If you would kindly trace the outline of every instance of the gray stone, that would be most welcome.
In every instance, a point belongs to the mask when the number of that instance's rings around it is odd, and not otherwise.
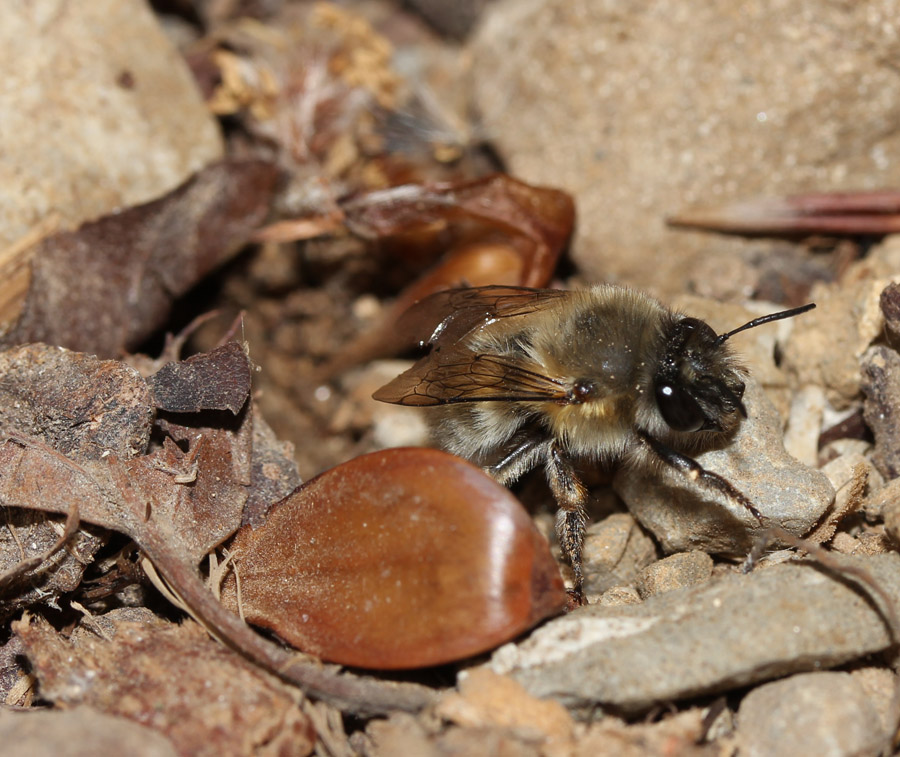
[[[78,707],[67,711],[50,710],[0,711],[0,738],[14,753],[31,757],[57,757],[62,754],[71,757],[93,757],[104,754],[128,754],[137,757],[175,757],[177,751],[161,733],[127,719],[106,714],[88,707]]]
[[[774,254],[774,243],[674,231],[666,228],[664,218],[692,206],[708,206],[761,195],[895,186],[900,184],[900,163],[892,158],[900,149],[900,78],[887,62],[896,58],[897,7],[892,3],[870,1],[818,4],[814,13],[803,0],[742,4],[739,11],[731,0],[716,0],[700,4],[669,0],[601,2],[586,0],[505,0],[490,7],[473,41],[476,97],[484,128],[514,174],[529,181],[562,187],[576,196],[580,220],[573,245],[573,259],[589,280],[618,280],[662,293],[686,291],[689,281],[700,294],[747,296],[757,279],[753,253]]]
[[[798,462],[783,449],[780,418],[758,384],[752,378],[747,381],[744,402],[748,415],[729,445],[696,456],[697,463],[727,480],[750,501],[769,522],[779,524],[794,534],[803,535],[813,528],[834,500],[834,490],[825,475]],[[765,530],[747,508],[721,494],[702,488],[687,476],[666,469],[643,474],[632,470],[619,470],[614,480],[615,488],[639,522],[656,536],[667,553],[695,550],[738,557],[745,556]]]
[[[59,214],[62,227],[69,228],[122,207],[149,201],[167,192],[223,153],[221,136],[182,57],[167,40],[147,3],[110,0],[74,3],[64,0],[37,0],[5,6],[0,22],[0,67],[4,72],[4,85],[0,91],[0,145],[0,249],[22,237],[53,212]]]
[[[614,586],[602,594],[597,601],[598,604],[606,606],[614,606],[626,604],[632,605],[641,603],[641,599],[640,595],[634,586]]]
[[[639,572],[657,559],[657,548],[651,537],[636,523],[634,517],[627,513],[615,513],[587,528],[583,551],[583,561],[585,576],[585,591],[591,601],[615,586],[621,588],[635,580]]]
[[[522,643],[505,645],[496,651],[488,663],[495,672],[512,675],[537,697],[551,697],[570,707],[589,709],[599,704],[633,712],[645,711],[657,703],[722,692],[791,674],[837,666],[888,648],[893,643],[884,617],[876,608],[881,599],[849,575],[834,576],[810,560],[772,566],[747,575],[727,574],[704,584],[651,597],[640,605],[588,606],[545,624]],[[840,558],[843,564],[865,570],[897,606],[900,595],[900,554],[886,554],[867,558]]]
[[[792,757],[805,754],[820,757],[845,757],[878,753],[878,748],[889,744],[876,710],[868,699],[865,690],[848,672],[816,672],[792,676],[788,679],[767,684],[752,691],[745,697],[738,712],[737,743],[741,757]]]
[[[688,586],[697,585],[709,580],[713,571],[713,560],[707,553],[696,551],[675,554],[649,565],[639,575],[636,587],[641,597],[645,599],[652,596]]]

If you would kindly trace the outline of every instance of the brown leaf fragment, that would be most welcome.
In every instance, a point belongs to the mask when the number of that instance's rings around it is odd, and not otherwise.
[[[190,621],[177,625],[156,620],[148,611],[144,622],[127,621],[115,622],[108,642],[89,630],[78,630],[66,640],[41,619],[19,621],[14,626],[39,681],[41,696],[66,709],[86,705],[107,714],[122,717],[150,728],[166,737],[180,754],[227,756],[263,754],[304,756],[311,753],[316,737],[309,721],[298,707],[298,696],[286,686],[208,637],[204,629]]]
[[[45,239],[32,256],[32,281],[17,321],[0,340],[3,345],[42,341],[105,356],[115,356],[133,347],[162,325],[174,299],[186,293],[195,283],[239,249],[266,216],[279,172],[273,165],[259,160],[221,162],[205,169],[162,198],[90,222],[73,232],[64,232]]]
[[[89,707],[77,707],[67,711],[50,710],[0,711],[0,743],[15,745],[14,753],[31,757],[96,757],[100,755],[126,754],[132,757],[176,757],[179,753],[168,739],[151,729],[122,718],[107,715]]]
[[[109,497],[103,482],[109,480],[104,474],[105,465],[87,462],[80,464],[70,460],[39,440],[17,437],[0,443],[0,502],[3,506],[66,514],[76,509],[83,521],[131,534],[130,517],[118,507],[115,499]]]
[[[169,363],[147,379],[157,408],[164,411],[179,413],[189,413],[204,410],[228,410],[236,415],[244,405],[249,395],[251,382],[251,369],[248,357],[241,345],[235,342],[230,342],[221,347],[189,358],[184,361]]]
[[[375,326],[347,345],[322,367],[317,379],[324,381],[354,365],[381,356],[397,353],[409,347],[397,332],[398,321],[411,306],[432,294],[452,288],[497,285],[544,287],[549,284],[560,255],[574,227],[575,215],[574,203],[568,194],[551,188],[532,186],[504,174],[496,174],[481,179],[437,184],[407,185],[374,191],[348,200],[343,205],[347,228],[363,237],[378,239],[410,234],[448,225],[460,229],[459,238],[446,252],[441,260],[403,290]]]
[[[30,557],[25,557],[14,566],[0,573],[0,593],[27,573],[39,567],[60,551],[78,530],[80,520],[77,508],[73,507],[67,516],[65,524],[59,537],[52,545],[42,552]]]
[[[84,570],[105,540],[89,530],[77,530],[81,513],[98,511],[107,516],[102,505],[97,502],[98,489],[81,466],[68,460],[39,442],[34,443],[38,449],[29,449],[16,442],[7,441],[0,444],[0,505],[7,507],[4,527],[0,532],[0,593],[0,618],[4,619],[21,608],[44,602],[54,602],[61,595],[75,589],[80,583]],[[68,516],[64,525],[33,510],[64,513]],[[61,497],[65,505],[59,505],[56,497]],[[90,521],[102,525],[97,518]],[[115,518],[106,517],[107,524]]]
[[[260,413],[254,412],[251,482],[247,500],[244,507],[242,525],[250,524],[256,527],[262,524],[270,507],[285,497],[302,483],[298,468],[293,456],[293,445],[278,440]]]
[[[128,487],[147,510],[146,523],[152,521],[161,532],[177,535],[177,543],[183,554],[196,564],[210,551],[231,535],[239,526],[250,483],[250,460],[252,437],[252,423],[249,409],[236,418],[232,416],[220,417],[220,424],[192,428],[161,420],[160,424],[169,435],[162,449],[122,464],[118,485]]]
[[[30,344],[0,352],[0,438],[19,433],[40,438],[62,453],[81,460],[100,459],[110,454],[127,459],[143,452],[149,442],[153,413],[152,399],[145,382],[135,370],[118,361],[103,361],[91,356],[44,344]]]

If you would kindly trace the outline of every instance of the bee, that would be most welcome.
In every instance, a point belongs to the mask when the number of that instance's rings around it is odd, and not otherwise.
[[[730,350],[728,339],[742,331],[811,310],[814,304],[763,316],[719,336],[702,320],[676,312],[641,292],[612,285],[572,291],[493,286],[443,291],[416,303],[399,325],[432,351],[373,395],[376,400],[408,406],[429,407],[436,441],[445,449],[479,465],[501,484],[508,485],[541,464],[558,507],[556,532],[563,555],[574,571],[574,601],[583,602],[582,550],[586,523],[587,490],[576,473],[575,462],[586,461],[606,466],[623,465],[636,469],[660,463],[744,505],[760,523],[764,519],[751,502],[726,479],[705,469],[689,455],[734,434],[746,412],[742,400],[747,372]]]

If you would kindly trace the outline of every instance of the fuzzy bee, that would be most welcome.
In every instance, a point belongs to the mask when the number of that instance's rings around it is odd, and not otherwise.
[[[587,491],[576,474],[574,463],[579,460],[640,468],[651,462],[662,463],[744,505],[758,520],[762,518],[752,503],[727,480],[703,468],[690,454],[735,431],[746,413],[742,401],[746,371],[729,350],[728,338],[741,331],[810,310],[813,304],[756,319],[720,336],[704,321],[678,313],[640,292],[610,284],[577,291],[541,290],[496,286],[439,292],[412,307],[401,325],[423,346],[432,346],[429,354],[373,395],[376,400],[408,406],[429,407],[436,441],[447,450],[481,465],[495,480],[507,486],[538,465],[542,465],[558,507],[556,529],[562,552],[574,570],[574,598],[582,601],[582,559]]]

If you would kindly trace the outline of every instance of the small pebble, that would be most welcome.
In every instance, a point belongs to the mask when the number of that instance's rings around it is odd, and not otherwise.
[[[636,588],[642,599],[687,586],[696,585],[709,580],[713,569],[713,560],[707,553],[696,551],[675,554],[649,565],[639,575]]]
[[[798,755],[815,755],[819,757],[840,757],[874,754],[887,743],[877,711],[868,699],[862,685],[849,674],[841,672],[815,672],[797,675],[759,687],[745,697],[739,709],[736,736],[739,751],[742,757],[794,757]]]

